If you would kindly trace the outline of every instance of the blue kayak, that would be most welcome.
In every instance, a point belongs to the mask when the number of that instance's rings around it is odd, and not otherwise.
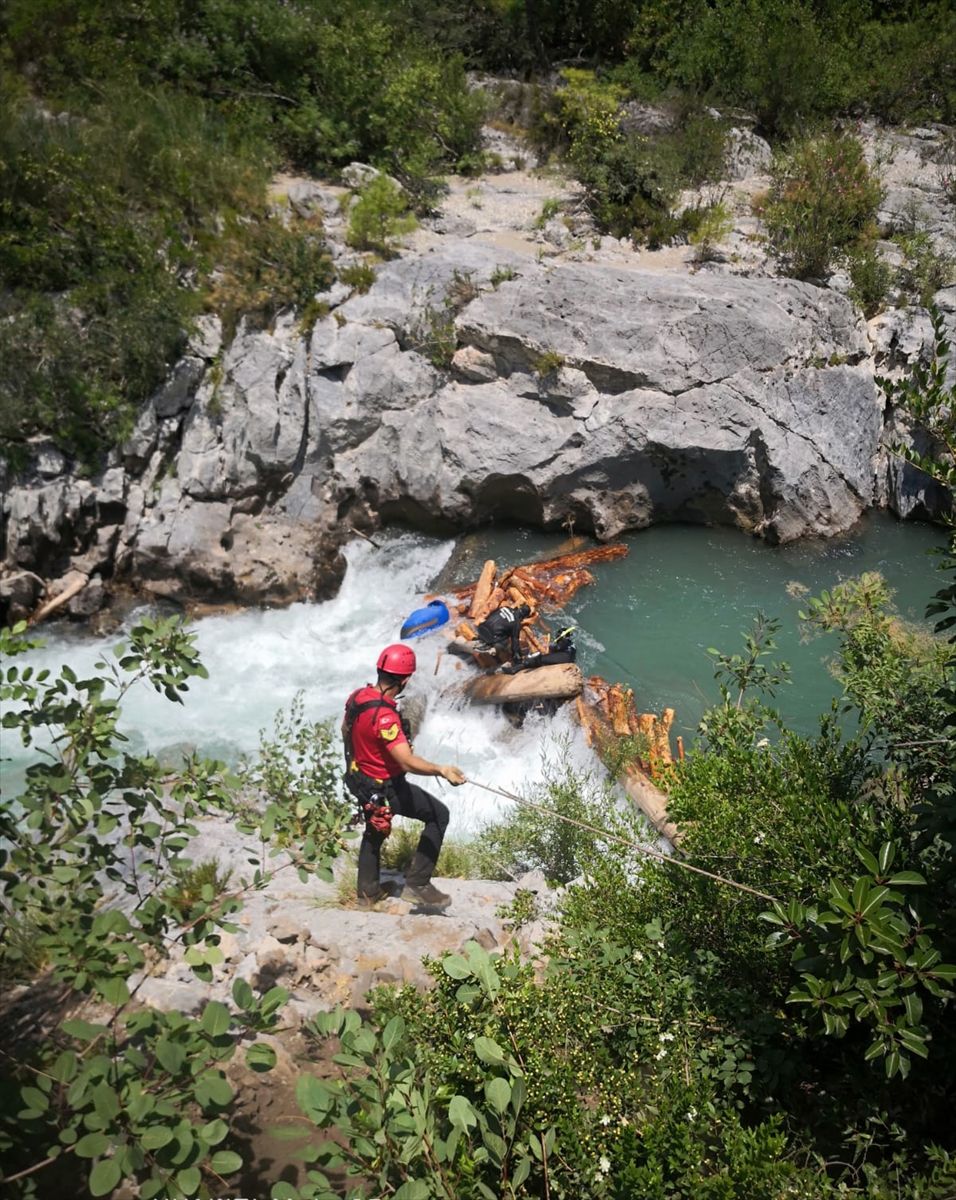
[[[427,606],[417,609],[409,615],[401,627],[400,638],[404,640],[422,636],[440,627],[448,622],[450,616],[448,608],[443,601],[435,599],[429,602]]]

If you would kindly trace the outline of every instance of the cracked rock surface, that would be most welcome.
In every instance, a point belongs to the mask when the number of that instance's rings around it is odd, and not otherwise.
[[[4,483],[2,600],[8,620],[24,616],[77,570],[96,580],[99,603],[121,584],[183,603],[282,603],[334,594],[345,566],[337,550],[347,533],[397,519],[443,534],[502,518],[553,528],[570,519],[603,540],[665,519],[730,524],[773,541],[843,533],[873,504],[916,519],[938,512],[942,497],[922,475],[887,452],[887,445],[921,436],[902,414],[888,411],[873,375],[898,373],[931,353],[932,329],[924,309],[889,310],[867,324],[839,289],[776,278],[750,227],[749,196],[766,182],[767,157],[758,146],[735,161],[735,252],[722,262],[697,263],[689,246],[650,252],[612,238],[591,237],[575,186],[557,177],[517,171],[476,181],[454,181],[440,211],[413,234],[364,295],[337,283],[320,298],[329,312],[305,328],[299,313],[285,312],[268,331],[241,325],[226,345],[216,317],[202,317],[185,356],[145,406],[137,426],[101,475],[83,479],[50,443],[38,442],[31,470]],[[336,263],[353,261],[338,215],[343,189],[284,177],[280,185],[293,202],[323,215]],[[915,189],[938,208],[931,167],[911,166],[921,147],[909,136],[885,152],[887,187]],[[956,288],[935,295],[949,328],[956,322]],[[95,595],[79,593],[70,610],[87,616]],[[540,218],[557,201],[566,219]],[[937,238],[953,242],[942,213]]]

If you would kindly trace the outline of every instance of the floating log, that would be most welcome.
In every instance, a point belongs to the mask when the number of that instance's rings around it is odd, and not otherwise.
[[[487,598],[477,609],[473,618],[476,624],[481,622],[494,611],[503,605],[505,605],[508,598],[505,592],[499,587],[495,586]]]
[[[628,796],[658,832],[675,845],[679,845],[681,838],[680,828],[671,821],[667,811],[667,796],[650,779],[637,769],[627,772],[621,783]]]
[[[496,704],[553,699],[570,699],[580,695],[584,688],[584,680],[580,670],[575,664],[564,663],[549,665],[511,675],[500,674],[484,675],[471,680],[463,686],[462,694],[474,704]]]
[[[477,614],[484,608],[493,589],[496,569],[496,563],[492,560],[487,560],[477,582],[474,586],[474,590],[468,614],[473,620],[480,620]]]
[[[472,661],[482,670],[493,668],[499,665],[497,658],[493,655],[476,649],[479,644],[470,628],[469,631],[470,636],[458,636],[450,638],[447,644],[446,649],[457,657]]]
[[[532,564],[527,569],[534,571],[567,570],[591,565],[595,563],[611,561],[624,557],[628,554],[628,546],[621,544],[613,544],[564,555]]]

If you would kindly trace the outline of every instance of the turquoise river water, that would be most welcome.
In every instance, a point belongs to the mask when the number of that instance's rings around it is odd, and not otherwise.
[[[928,550],[945,542],[939,530],[874,515],[847,537],[774,548],[730,529],[662,525],[627,536],[628,557],[594,567],[595,584],[578,592],[566,613],[578,626],[579,663],[584,671],[632,686],[639,711],[677,710],[674,729],[688,748],[703,710],[718,697],[708,647],[732,653],[742,649],[741,633],[758,610],[782,620],[775,657],[791,663],[793,683],[778,693],[777,705],[792,728],[810,733],[838,690],[827,667],[835,646],[830,638],[801,642],[798,612],[808,596],[865,571],[880,570],[894,592],[902,616],[919,622],[938,581]],[[211,679],[194,683],[185,705],[173,705],[143,687],[124,700],[123,725],[134,747],[158,751],[187,746],[230,760],[256,751],[260,731],[301,692],[307,718],[339,720],[347,693],[372,677],[378,649],[396,639],[404,617],[420,605],[423,592],[475,580],[486,557],[508,567],[567,549],[567,538],[504,526],[446,541],[394,530],[378,535],[380,549],[360,540],[347,547],[348,571],[339,596],[328,602],[207,617],[194,623],[198,645]],[[415,640],[420,666],[414,686],[428,704],[415,749],[437,762],[456,762],[474,779],[511,790],[531,788],[546,763],[562,757],[581,767],[594,764],[579,731],[564,711],[551,721],[530,720],[517,732],[495,710],[465,708],[455,694],[462,670],[448,654],[439,658],[441,633]],[[97,659],[123,636],[99,639],[50,623],[46,647],[30,656],[36,665],[55,667],[68,660],[77,672],[94,672]],[[452,801],[453,827],[472,828],[501,811],[504,803],[468,786],[443,793]],[[8,735],[4,738],[2,798],[14,795],[30,756]]]

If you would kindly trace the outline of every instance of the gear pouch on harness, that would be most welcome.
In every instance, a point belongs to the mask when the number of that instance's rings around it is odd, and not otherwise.
[[[393,815],[393,811],[387,785],[376,782],[358,771],[348,770],[342,778],[347,789],[357,801],[359,810],[358,815],[365,823],[368,830],[386,839],[390,834]]]

